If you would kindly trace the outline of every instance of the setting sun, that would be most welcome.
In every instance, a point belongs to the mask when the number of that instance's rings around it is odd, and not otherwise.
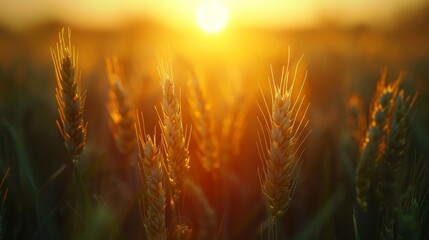
[[[214,0],[203,0],[199,6],[196,13],[196,21],[200,28],[209,33],[214,33],[218,32],[224,28],[227,23],[228,19],[228,11],[226,7],[222,2]]]

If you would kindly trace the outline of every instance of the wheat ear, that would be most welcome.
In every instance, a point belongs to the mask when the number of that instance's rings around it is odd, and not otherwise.
[[[137,121],[135,128],[137,138],[139,154],[139,165],[144,187],[145,187],[143,196],[144,208],[144,212],[143,216],[145,232],[148,239],[164,240],[167,239],[166,222],[165,216],[166,210],[166,196],[164,184],[164,177],[162,165],[163,163],[163,157],[156,144],[156,138],[145,134],[144,127],[142,123],[142,117],[140,118],[138,112],[136,117]]]
[[[290,86],[288,86],[289,75],[289,63],[286,70],[283,68],[282,75],[279,85],[275,82],[272,69],[271,68],[272,77],[269,81],[271,90],[271,109],[270,111],[264,96],[264,102],[268,115],[264,117],[264,123],[259,121],[264,134],[259,139],[258,149],[264,166],[263,170],[262,189],[266,204],[273,223],[287,211],[291,202],[299,171],[302,153],[302,134],[305,130],[309,121],[304,122],[305,116],[310,104],[305,104],[306,106],[301,119],[298,119],[298,114],[301,113],[305,96],[301,93],[306,78],[306,74],[300,89],[295,98],[292,98],[296,81],[296,73],[300,62],[296,65],[295,73]],[[261,111],[263,113],[262,107],[258,104]]]
[[[373,102],[372,112],[369,126],[363,143],[360,157],[357,168],[356,177],[356,198],[359,205],[365,210],[367,209],[367,195],[370,189],[372,180],[378,164],[384,153],[385,147],[385,137],[389,129],[389,125],[388,125],[393,104],[393,99],[396,95],[399,81],[397,81],[386,86],[386,70],[384,70],[378,83],[376,93]]]
[[[410,97],[405,97],[403,89],[401,90],[394,99],[394,104],[390,124],[389,131],[386,138],[386,151],[377,168],[377,180],[375,188],[377,198],[379,202],[380,208],[393,210],[392,214],[395,215],[397,207],[397,201],[400,194],[400,188],[406,173],[404,170],[406,166],[409,141],[409,130],[410,128],[408,118],[413,102]]]
[[[127,157],[128,162],[131,160],[131,156],[136,146],[136,141],[134,129],[134,121],[133,106],[131,98],[127,90],[124,85],[124,80],[117,59],[113,58],[106,60],[107,73],[110,88],[109,93],[110,100],[107,107],[111,117],[110,126],[115,140],[116,146],[120,153]]]
[[[354,94],[349,98],[347,106],[348,114],[348,125],[350,129],[352,132],[353,139],[356,144],[360,143],[365,136],[366,128],[366,114],[363,109],[363,105],[362,100],[360,96],[356,94]],[[356,150],[359,147],[357,146]]]
[[[67,42],[64,35],[64,30],[63,28],[59,35],[59,41],[56,45],[56,49],[51,49],[51,53],[54,65],[57,84],[56,93],[56,97],[58,104],[58,108],[60,119],[57,124],[65,142],[65,146],[71,156],[73,164],[77,165],[79,157],[85,146],[86,140],[87,125],[84,121],[83,117],[85,98],[85,94],[81,92],[81,86],[80,77],[77,66],[78,62],[78,56],[74,48],[71,44],[71,31],[69,28]]]
[[[166,67],[161,61],[159,69],[159,73],[161,81],[163,96],[161,105],[162,107],[162,120],[160,120],[163,141],[165,149],[167,171],[169,180],[173,188],[176,198],[180,192],[189,169],[189,159],[190,159],[188,147],[189,143],[189,136],[186,136],[183,126],[182,119],[181,103],[177,95],[171,70],[171,60]]]
[[[219,148],[218,141],[215,134],[215,124],[212,109],[207,99],[206,94],[198,79],[194,76],[189,82],[190,96],[188,100],[190,107],[194,128],[197,132],[193,136],[197,143],[199,152],[198,155],[204,169],[210,172],[219,168]]]

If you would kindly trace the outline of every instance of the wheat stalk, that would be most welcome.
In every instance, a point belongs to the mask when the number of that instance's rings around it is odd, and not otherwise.
[[[148,239],[162,240],[167,238],[166,223],[165,215],[166,211],[166,196],[164,184],[164,177],[162,165],[163,161],[163,157],[156,145],[156,137],[153,138],[149,135],[145,134],[144,127],[141,122],[143,118],[137,113],[136,117],[137,121],[135,128],[137,138],[139,154],[139,166],[143,181],[144,189],[143,199],[144,205],[144,212],[143,216],[145,232]]]
[[[425,227],[427,223],[429,214],[429,206],[427,203],[429,200],[428,186],[429,180],[429,160],[421,157],[415,161],[413,166],[408,168],[407,180],[404,185],[404,193],[401,195],[397,220],[397,239],[402,240],[408,239],[412,240],[423,239],[428,239],[429,234]]]
[[[356,177],[356,198],[359,205],[365,210],[368,208],[367,195],[371,186],[372,179],[376,170],[378,164],[384,153],[385,147],[385,137],[389,129],[389,125],[388,125],[393,104],[393,99],[396,95],[398,87],[399,81],[396,81],[386,86],[386,77],[387,71],[384,70],[378,83],[375,96],[373,103],[370,125],[368,129],[363,143],[360,157],[357,168]]]
[[[3,188],[4,184],[9,174],[10,170],[10,168],[8,167],[5,172],[0,182],[0,198],[1,196],[0,205],[0,239],[3,239],[3,234],[5,230],[5,225],[6,225],[4,220],[5,212],[5,207],[6,199],[8,194],[9,188],[7,187],[6,186],[4,190]]]
[[[116,146],[120,153],[126,156],[128,163],[131,159],[131,156],[136,146],[136,141],[134,129],[134,118],[132,100],[127,90],[124,85],[124,82],[117,59],[113,58],[106,61],[107,73],[110,88],[109,92],[110,100],[107,107],[111,116],[110,126],[115,140]]]
[[[212,206],[204,193],[202,188],[190,179],[186,179],[184,184],[187,186],[192,197],[195,201],[195,207],[196,211],[198,218],[198,231],[195,239],[217,239],[215,234],[216,230],[216,220],[217,218],[215,209]]]
[[[307,126],[308,121],[303,124],[309,104],[305,104],[306,106],[301,119],[298,119],[298,115],[301,111],[305,97],[302,93],[302,89],[304,85],[307,74],[305,76],[303,82],[299,91],[295,98],[292,98],[296,81],[296,73],[301,60],[297,63],[294,75],[290,86],[288,86],[289,75],[289,62],[286,71],[283,67],[280,83],[276,84],[271,68],[271,80],[269,80],[271,93],[271,111],[268,107],[267,102],[264,95],[264,101],[268,116],[263,115],[264,119],[264,124],[260,120],[260,125],[264,134],[259,138],[258,147],[264,167],[263,169],[262,190],[265,200],[272,222],[274,222],[287,211],[291,202],[298,175],[303,150],[301,137]],[[262,107],[258,104],[261,111],[263,113]]]
[[[183,127],[182,118],[181,103],[177,95],[171,70],[171,60],[166,67],[161,61],[159,69],[159,73],[161,81],[163,96],[161,105],[162,109],[162,120],[160,120],[163,142],[165,150],[167,171],[169,180],[174,191],[175,197],[178,197],[189,169],[189,159],[190,159],[188,147],[189,143],[189,134],[187,137]]]
[[[198,155],[204,169],[210,172],[219,168],[219,148],[218,141],[215,134],[215,126],[213,114],[211,106],[208,102],[206,94],[197,78],[194,76],[189,82],[190,96],[188,99],[189,105],[194,127],[197,133],[192,135],[197,143],[199,151]]]
[[[84,121],[83,117],[85,98],[85,94],[81,94],[81,87],[80,76],[77,69],[78,57],[74,47],[71,44],[71,31],[69,28],[67,42],[64,36],[64,30],[63,28],[59,35],[59,41],[56,45],[56,49],[51,49],[51,53],[54,65],[57,83],[56,94],[56,99],[58,103],[58,111],[61,119],[56,123],[64,139],[66,148],[71,156],[73,165],[77,165],[79,157],[85,146],[86,140],[87,125]]]

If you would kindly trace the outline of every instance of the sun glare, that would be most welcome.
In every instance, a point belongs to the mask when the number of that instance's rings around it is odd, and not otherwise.
[[[209,33],[216,33],[223,29],[227,23],[228,19],[228,11],[225,5],[221,1],[217,0],[203,0],[199,6],[196,13],[196,21],[200,28]]]

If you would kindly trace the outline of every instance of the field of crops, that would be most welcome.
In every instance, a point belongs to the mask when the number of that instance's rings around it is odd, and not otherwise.
[[[135,21],[113,29],[86,28],[56,21],[44,23],[21,31],[0,27],[0,239],[428,239],[429,188],[429,54],[428,7],[405,16],[390,27],[380,28],[364,25],[344,26],[331,22],[306,29],[274,29],[233,25],[216,34],[176,29],[155,21]]]

